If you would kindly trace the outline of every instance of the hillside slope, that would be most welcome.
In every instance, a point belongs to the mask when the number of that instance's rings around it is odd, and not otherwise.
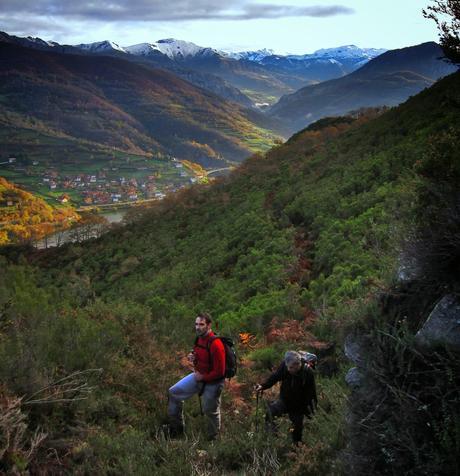
[[[333,340],[340,344],[347,326],[368,318],[368,312],[378,321],[379,303],[374,301],[398,274],[401,238],[413,223],[417,184],[423,177],[417,171],[430,145],[452,128],[457,130],[460,119],[460,76],[457,72],[381,116],[325,119],[296,134],[287,143],[250,159],[228,177],[206,187],[195,187],[166,200],[98,240],[37,254],[26,250],[7,250],[1,258],[6,274],[0,276],[0,303],[7,320],[19,323],[6,329],[0,344],[0,376],[11,395],[33,395],[56,380],[85,370],[85,382],[93,388],[85,400],[65,407],[38,406],[27,422],[31,436],[39,423],[51,436],[34,456],[20,453],[33,470],[60,464],[70,471],[107,472],[142,474],[154,468],[160,474],[191,474],[196,462],[216,474],[261,471],[287,475],[334,474],[340,466],[337,461],[347,444],[344,428],[347,394],[339,365],[342,359],[321,353],[326,368],[317,370],[319,410],[308,424],[308,442],[293,453],[286,439],[258,432],[253,385],[262,379],[288,348],[334,350],[322,341]],[[205,309],[211,312],[219,332],[245,338],[238,346],[243,361],[237,378],[227,386],[224,408],[224,428],[220,442],[204,443],[197,401],[187,404],[188,437],[180,441],[167,441],[159,430],[166,405],[165,391],[185,370],[180,362],[193,340],[191,325],[196,312]],[[454,460],[435,431],[428,434],[445,465]],[[417,448],[403,448],[415,469],[427,457]],[[393,461],[382,458],[381,474],[393,474]],[[89,370],[103,368],[103,374],[98,378]],[[404,432],[419,430],[405,426]],[[407,374],[394,374],[404,380]]]
[[[271,142],[270,134],[256,126],[245,117],[243,109],[233,103],[229,103],[164,71],[154,70],[116,58],[59,54],[29,49],[0,42],[1,107],[2,119],[6,126],[15,127],[27,123],[30,130],[46,131],[55,136],[69,136],[77,139],[136,153],[149,153],[153,150],[166,151],[171,154],[208,164],[222,156],[230,160],[242,160],[251,152]]]
[[[312,259],[312,274],[306,285],[314,305],[326,298],[332,302],[352,292],[358,294],[367,287],[365,282],[383,272],[380,254],[383,250],[373,248],[379,243],[389,253],[390,230],[386,228],[395,207],[399,208],[413,165],[418,159],[430,134],[454,124],[458,116],[459,74],[454,74],[401,106],[365,124],[360,125],[365,119],[342,121],[333,119],[299,133],[285,144],[270,151],[264,158],[256,157],[248,161],[226,181],[207,189],[195,189],[185,194],[183,199],[170,199],[139,223],[131,225],[129,246],[122,234],[107,237],[99,246],[117,249],[120,245],[130,255],[143,257],[134,275],[112,280],[107,277],[95,284],[110,293],[126,293],[132,279],[149,280],[146,273],[163,268],[161,256],[169,255],[166,273],[175,276],[168,280],[168,295],[174,296],[173,283],[181,283],[179,288],[196,289],[200,300],[215,309],[219,307],[215,301],[215,288],[221,279],[226,282],[232,270],[240,268],[240,251],[249,252],[254,247],[273,245],[277,234],[290,241],[294,232],[305,234],[312,247],[305,251],[307,259]],[[227,310],[232,302],[243,316],[244,300],[242,296],[227,299],[231,287],[227,284],[222,303]],[[248,298],[259,289],[252,290],[246,274],[245,280],[236,279],[234,285],[238,290],[243,282]],[[214,259],[217,252],[220,260],[238,260],[221,270]],[[156,236],[165,246],[150,248],[148,236]],[[188,264],[188,251],[194,249],[199,261]],[[284,244],[284,259],[293,260],[292,250]],[[88,250],[89,255],[100,253],[96,246]],[[284,286],[276,266],[276,282]],[[210,279],[214,272],[219,274],[224,271],[220,279]],[[114,262],[111,266],[115,270],[121,263]],[[286,261],[282,267],[286,270],[290,268]],[[446,105],[440,114],[440,105]]]

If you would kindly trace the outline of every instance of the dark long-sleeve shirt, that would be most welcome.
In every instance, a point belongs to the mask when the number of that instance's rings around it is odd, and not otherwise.
[[[286,407],[289,412],[297,413],[297,412],[309,415],[314,412],[317,402],[317,397],[314,373],[307,365],[303,364],[301,368],[297,374],[293,375],[288,372],[285,361],[261,384],[263,389],[267,389],[281,381],[280,392],[280,398],[285,403]]]

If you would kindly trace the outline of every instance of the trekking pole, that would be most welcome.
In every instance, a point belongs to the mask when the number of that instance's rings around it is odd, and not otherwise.
[[[203,394],[204,390],[205,383],[203,381],[201,384],[201,389],[198,394],[198,399],[199,401],[200,413],[202,417],[204,415],[202,407],[201,395]]]
[[[258,426],[259,420],[258,416],[259,404],[259,396],[260,392],[258,390],[256,393],[256,434],[258,431]]]
[[[256,428],[256,433],[258,432],[259,422],[259,403],[260,397],[263,393],[263,390],[260,390],[256,392]]]

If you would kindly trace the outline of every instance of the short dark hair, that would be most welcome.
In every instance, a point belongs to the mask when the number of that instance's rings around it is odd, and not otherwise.
[[[207,325],[211,324],[212,323],[212,319],[210,314],[205,312],[202,312],[197,315],[197,318],[204,319]]]

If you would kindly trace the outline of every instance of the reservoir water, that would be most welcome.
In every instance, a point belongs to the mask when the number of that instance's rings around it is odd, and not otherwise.
[[[101,234],[99,229],[94,229],[93,232],[85,230],[84,236],[87,238],[82,238],[82,234],[78,234],[78,227],[75,229],[71,229],[54,233],[36,242],[35,247],[41,249],[59,246],[71,242],[80,241],[97,236]],[[117,210],[105,212],[100,212],[99,215],[105,218],[109,225],[119,223],[122,221],[127,212],[127,209],[117,209]]]

